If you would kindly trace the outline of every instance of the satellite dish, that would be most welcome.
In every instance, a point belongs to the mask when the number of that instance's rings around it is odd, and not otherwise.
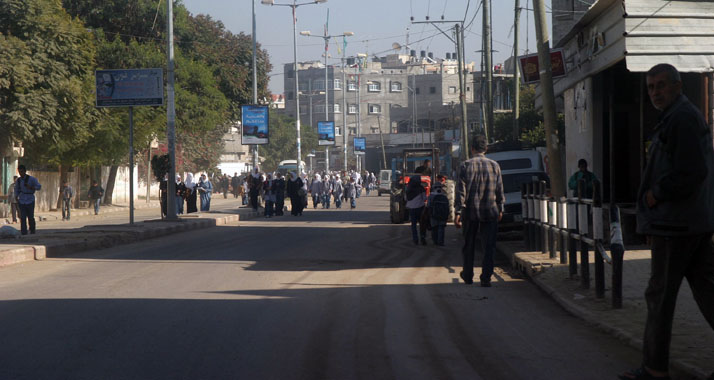
[[[395,42],[392,45],[392,49],[397,50],[401,49],[402,47],[399,43]]]

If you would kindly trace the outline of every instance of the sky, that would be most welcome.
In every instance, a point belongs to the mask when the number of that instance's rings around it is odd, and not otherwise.
[[[466,61],[480,65],[482,14],[479,0],[329,0],[325,3],[304,5],[297,8],[297,31],[310,31],[313,36],[322,36],[329,11],[328,35],[337,35],[351,31],[355,35],[347,38],[346,56],[352,56],[360,53],[382,56],[393,53],[392,44],[407,45],[407,33],[411,50],[433,52],[435,57],[444,58],[447,52],[456,52],[454,44],[434,26],[429,24],[412,24],[410,17],[416,22],[425,20],[428,15],[431,21],[438,20],[465,20],[466,29],[465,40]],[[252,12],[251,1],[255,1],[257,38],[263,49],[268,51],[273,68],[269,88],[275,94],[283,93],[283,64],[293,62],[293,27],[290,7],[262,5],[259,0],[183,0],[184,5],[193,14],[206,14],[223,22],[227,29],[236,34],[243,32],[249,36],[252,32]],[[503,63],[512,53],[513,49],[514,0],[492,0],[493,64]],[[324,39],[297,35],[297,61],[324,60]],[[532,10],[524,9],[521,13],[519,46],[520,54],[536,52],[535,30]],[[337,44],[333,38],[329,46],[330,64],[337,64],[341,55],[337,49]],[[521,8],[532,8],[533,0],[521,0]],[[447,34],[452,35],[447,29],[453,27],[453,23],[439,25]],[[292,3],[292,0],[275,0],[276,4]],[[550,0],[545,0],[546,6],[550,10]],[[547,13],[549,26],[552,21]]]

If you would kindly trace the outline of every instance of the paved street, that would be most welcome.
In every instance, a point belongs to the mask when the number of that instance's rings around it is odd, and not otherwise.
[[[0,379],[479,379],[606,379],[639,364],[641,354],[571,316],[528,282],[499,268],[492,289],[458,284],[460,260],[458,231],[449,227],[446,248],[413,246],[408,226],[388,223],[388,197],[360,197],[357,210],[306,210],[304,217],[261,218],[97,251],[0,268]]]

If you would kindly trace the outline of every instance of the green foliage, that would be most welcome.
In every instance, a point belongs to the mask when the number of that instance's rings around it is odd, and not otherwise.
[[[152,172],[156,181],[162,181],[168,173],[170,168],[170,158],[168,154],[159,156],[155,154],[151,160],[151,166]]]
[[[530,145],[537,146],[546,146],[543,116],[535,107],[535,85],[522,86],[520,91],[519,120],[520,140]],[[498,141],[502,141],[513,140],[513,117],[512,113],[494,115],[494,138]],[[562,114],[559,114],[557,127],[558,133],[562,141],[564,134],[564,118]]]
[[[295,120],[284,115],[280,115],[272,109],[270,112],[270,143],[266,145],[260,145],[259,155],[264,159],[262,165],[264,170],[272,170],[276,169],[279,162],[283,160],[294,160],[297,154]],[[308,162],[307,155],[313,150],[318,149],[317,131],[312,127],[306,124],[301,124],[301,149],[302,161]]]

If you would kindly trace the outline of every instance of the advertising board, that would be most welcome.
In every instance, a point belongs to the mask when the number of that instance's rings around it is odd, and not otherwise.
[[[326,146],[335,145],[335,123],[332,121],[320,121],[317,123],[318,133],[318,146]]]
[[[96,107],[116,107],[139,106],[159,106],[163,105],[163,72],[161,68],[156,68],[152,69],[130,69],[108,70],[95,70],[96,102]]]
[[[269,110],[268,106],[256,105],[241,105],[242,115],[241,145],[263,145],[269,143]]]

